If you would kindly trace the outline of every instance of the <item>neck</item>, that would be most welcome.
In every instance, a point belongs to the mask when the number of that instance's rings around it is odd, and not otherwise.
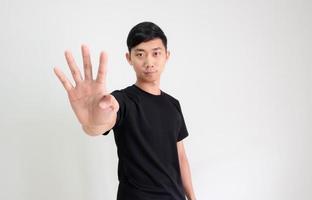
[[[159,81],[151,82],[142,82],[138,80],[137,80],[135,84],[137,86],[143,90],[149,93],[156,95],[160,95],[161,93],[160,89],[160,85]]]

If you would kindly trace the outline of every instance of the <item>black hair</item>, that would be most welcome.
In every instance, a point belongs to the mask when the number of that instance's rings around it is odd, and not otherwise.
[[[167,48],[167,37],[159,26],[151,22],[141,22],[133,27],[130,31],[127,38],[127,44],[129,52],[130,52],[132,48],[143,42],[146,42],[154,39],[157,38],[161,39],[166,50]]]

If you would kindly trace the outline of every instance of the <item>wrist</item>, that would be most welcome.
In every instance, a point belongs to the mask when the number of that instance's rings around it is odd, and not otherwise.
[[[94,136],[99,135],[107,131],[107,129],[106,131],[107,127],[106,125],[100,126],[96,126],[82,125],[82,130],[83,128],[84,132],[91,136]]]

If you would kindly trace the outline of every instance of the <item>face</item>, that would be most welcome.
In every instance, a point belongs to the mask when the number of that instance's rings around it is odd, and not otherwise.
[[[130,65],[132,65],[135,71],[138,81],[145,82],[155,82],[160,81],[160,77],[164,69],[166,63],[170,56],[170,52],[166,50],[163,44],[161,39],[157,38],[147,42],[143,42],[132,48],[130,54],[126,52],[126,57]]]

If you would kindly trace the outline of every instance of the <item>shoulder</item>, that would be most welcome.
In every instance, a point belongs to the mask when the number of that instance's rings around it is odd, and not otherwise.
[[[175,103],[179,103],[179,100],[175,97],[171,95],[166,92],[162,91],[165,97],[169,99],[167,100],[169,100]]]
[[[111,94],[115,97],[118,101],[126,103],[126,102],[133,100],[131,101],[135,100],[138,100],[138,96],[136,92],[135,91],[132,86],[129,86],[119,89],[114,90]]]
[[[169,101],[179,110],[180,110],[180,104],[179,100],[175,97],[171,95],[166,92],[162,91],[164,95],[168,100]]]

